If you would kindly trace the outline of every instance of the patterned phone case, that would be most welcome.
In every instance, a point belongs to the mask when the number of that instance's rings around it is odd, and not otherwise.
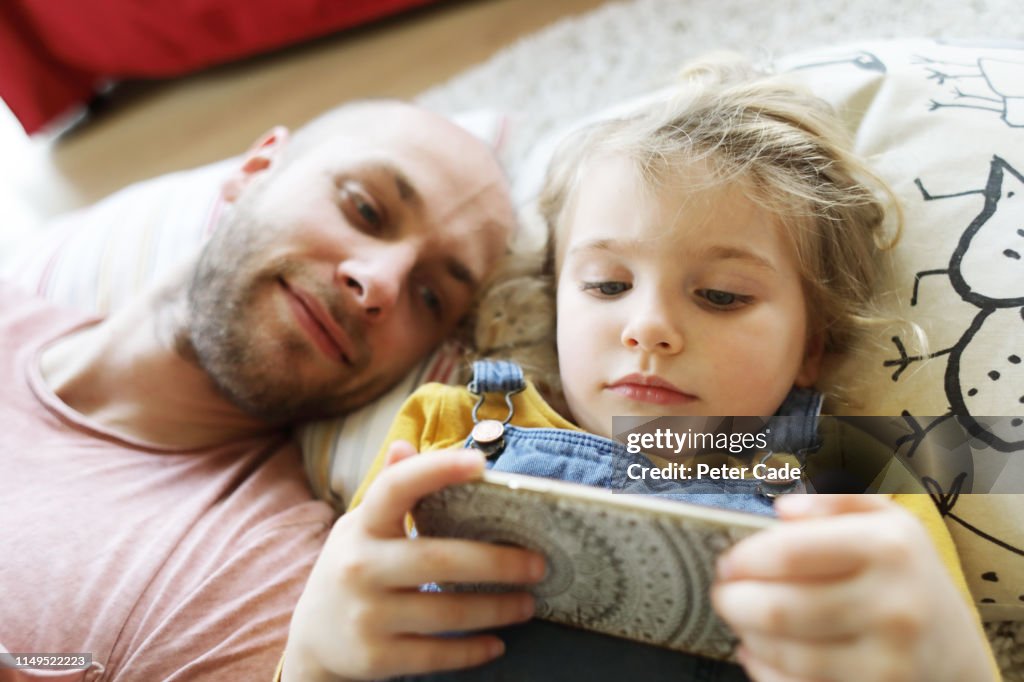
[[[617,494],[592,487],[514,474],[487,472],[481,481],[451,486],[423,499],[412,512],[419,535],[463,538],[528,547],[544,554],[548,558],[549,575],[532,590],[537,599],[537,616],[552,621],[714,658],[731,660],[735,638],[711,608],[710,592],[716,557],[739,540],[777,522],[773,518],[642,496]],[[500,589],[484,585],[458,585],[455,589]]]

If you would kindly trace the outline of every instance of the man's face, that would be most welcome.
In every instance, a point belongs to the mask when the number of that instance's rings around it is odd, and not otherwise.
[[[225,395],[249,414],[277,423],[346,412],[383,393],[453,330],[468,309],[476,287],[503,252],[513,217],[501,172],[484,145],[454,125],[430,113],[397,103],[363,104],[347,115],[320,144],[253,176],[239,192],[201,256],[189,294],[191,341],[201,364]]]

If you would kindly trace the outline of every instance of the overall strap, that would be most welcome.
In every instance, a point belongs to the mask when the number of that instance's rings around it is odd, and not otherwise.
[[[787,452],[795,454],[802,462],[807,452],[812,451],[820,445],[820,439],[818,433],[818,424],[823,398],[822,394],[811,389],[794,388],[789,393],[774,417],[769,420],[770,433],[768,441],[769,448],[776,452]]]
[[[487,360],[480,360],[473,363],[473,377],[468,386],[470,392],[480,395],[490,392],[499,392],[504,393],[521,391],[525,388],[526,384],[521,368],[515,363],[507,361]]]
[[[793,387],[775,415],[769,419],[767,426],[768,437],[767,442],[768,448],[760,463],[770,465],[776,453],[787,453],[793,455],[797,460],[801,473],[800,478],[762,479],[757,484],[758,493],[767,498],[774,498],[781,494],[807,491],[803,472],[807,464],[808,454],[818,450],[821,444],[818,428],[819,417],[822,403],[822,394],[812,390]]]
[[[482,360],[473,362],[473,377],[466,389],[479,398],[472,411],[474,426],[466,441],[466,447],[480,449],[492,463],[504,451],[506,427],[513,417],[515,410],[512,396],[526,388],[526,382],[520,367],[514,363],[506,361]],[[488,419],[482,420],[478,417],[478,412],[486,400],[488,392],[502,394],[507,408],[507,413],[503,420]]]

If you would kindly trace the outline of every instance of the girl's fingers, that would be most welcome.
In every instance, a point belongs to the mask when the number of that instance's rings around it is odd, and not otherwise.
[[[751,635],[743,638],[743,646],[748,654],[748,659],[753,658],[782,674],[788,675],[796,679],[830,679],[836,670],[863,670],[865,661],[859,661],[856,640],[846,639],[823,642],[811,642],[768,635]]]
[[[871,591],[868,577],[858,576],[849,580],[799,583],[752,581],[733,581],[716,584],[712,591],[712,602],[717,613],[743,638],[751,634],[777,635],[781,637],[804,638],[811,641],[852,637],[862,633],[872,622],[874,611],[870,601],[878,595],[878,590]]]
[[[546,563],[542,555],[522,548],[496,545],[462,539],[421,537],[414,540],[382,543],[379,552],[378,567],[375,582],[383,587],[410,588],[427,583],[481,583],[532,584],[542,580],[546,572]]]
[[[393,632],[422,635],[479,630],[519,623],[529,620],[534,615],[534,598],[525,592],[492,593],[418,592],[414,593],[394,593],[378,604],[375,618],[379,618],[379,626]]]
[[[396,440],[391,443],[385,456],[386,466],[390,466],[417,454],[415,447],[407,441],[403,440]]]
[[[372,670],[375,678],[393,677],[398,675],[461,669],[481,665],[504,654],[504,644],[498,637],[491,635],[477,635],[439,638],[426,636],[408,635],[390,640],[386,649],[382,649],[366,666],[368,670]]]
[[[406,513],[424,496],[452,484],[468,481],[479,477],[484,468],[484,458],[481,453],[471,450],[454,450],[434,453],[424,457],[409,457],[383,469],[368,489],[361,505],[349,514],[358,514],[367,532],[375,537],[405,537],[404,521]]]
[[[759,682],[810,682],[815,678],[808,678],[793,676],[773,666],[756,655],[742,644],[737,651],[737,658],[750,678]]]
[[[919,528],[912,525],[913,519],[903,511],[849,514],[783,523],[744,539],[720,557],[717,567],[719,580],[755,579],[760,580],[812,580],[848,577],[870,565],[894,556],[901,556],[915,543]]]
[[[787,520],[804,519],[853,513],[868,513],[887,510],[897,506],[887,496],[875,494],[793,494],[780,497],[775,502],[775,510],[779,517]]]
[[[747,662],[755,661],[765,669],[771,670],[784,679],[849,681],[895,679],[936,679],[914,664],[914,657],[907,655],[903,646],[884,637],[845,638],[828,641],[810,641],[765,635],[745,636],[742,644]]]

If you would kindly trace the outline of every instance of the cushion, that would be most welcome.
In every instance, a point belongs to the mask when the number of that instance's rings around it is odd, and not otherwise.
[[[904,236],[895,250],[894,312],[920,325],[929,336],[928,359],[915,359],[912,344],[896,332],[853,356],[830,372],[825,384],[859,379],[855,403],[829,406],[837,414],[901,415],[909,432],[963,425],[973,436],[968,448],[937,457],[933,494],[956,541],[972,591],[985,617],[995,619],[1024,618],[1024,498],[1018,494],[965,495],[964,481],[1001,493],[1020,493],[1024,475],[1021,451],[1024,383],[1023,347],[1024,269],[1018,256],[1024,256],[1024,187],[1024,122],[1020,108],[1024,45],[944,44],[922,40],[856,44],[794,55],[779,64],[834,104],[855,136],[857,150],[868,157],[902,200],[905,213]],[[54,221],[50,228],[26,241],[21,255],[0,262],[0,269],[47,296],[100,312],[108,310],[201,242],[204,217],[227,166],[215,165],[167,176],[131,187],[90,208]],[[387,396],[346,418],[306,426],[299,432],[310,476],[317,493],[340,504],[361,480],[402,400],[420,381],[452,378],[459,356],[449,347],[427,361]],[[526,207],[535,195],[552,149],[566,132],[562,129],[538,143],[513,180],[514,196]],[[497,140],[501,131],[500,116],[468,118],[486,139]],[[533,246],[544,241],[534,222],[526,221],[518,243]],[[612,115],[664,94],[653,93],[596,115]]]
[[[854,404],[833,406],[838,414],[901,415],[912,435],[952,427],[950,446],[930,462],[931,491],[956,542],[972,592],[988,620],[1024,618],[1024,482],[1024,220],[1024,44],[997,46],[908,41],[841,48],[786,59],[785,66],[836,105],[856,136],[856,147],[897,193],[905,213],[904,231],[894,253],[893,309],[898,316],[918,324],[927,335],[928,347],[915,349],[904,329],[846,359],[826,380],[858,386]],[[901,454],[913,458],[916,440],[908,438]],[[969,490],[994,494],[960,494]]]
[[[0,4],[0,64],[0,95],[30,134],[75,105],[85,104],[106,80],[129,77],[146,78],[173,76],[262,52],[394,14],[404,9],[428,4],[435,0],[355,0],[327,3],[316,0],[294,0],[284,3],[273,0],[201,0],[185,3],[152,3],[123,0],[12,0]]]

